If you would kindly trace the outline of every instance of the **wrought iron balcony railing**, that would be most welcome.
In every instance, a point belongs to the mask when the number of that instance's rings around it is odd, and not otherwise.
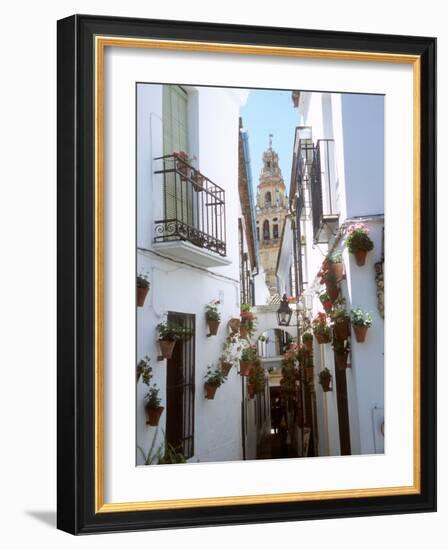
[[[163,174],[163,198],[164,218],[155,221],[155,233],[154,242],[186,241],[196,246],[213,252],[222,256],[226,256],[226,232],[225,191],[205,176],[190,164],[183,155],[175,153],[154,159],[161,162],[161,169],[155,171],[155,174]]]

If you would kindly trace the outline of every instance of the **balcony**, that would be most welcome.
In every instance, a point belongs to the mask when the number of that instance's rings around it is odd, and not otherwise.
[[[311,200],[314,240],[315,244],[321,244],[328,243],[331,238],[336,234],[339,222],[339,210],[337,206],[336,191],[336,184],[334,156],[334,140],[326,139],[319,140],[314,148],[313,157],[309,172],[310,176],[310,184]]]
[[[161,165],[154,173],[162,176],[163,194],[163,219],[156,219],[154,229],[154,249],[159,251],[165,255],[203,267],[213,267],[227,265],[231,263],[226,257],[226,242],[225,191],[192,166],[182,155],[176,153],[154,159]]]

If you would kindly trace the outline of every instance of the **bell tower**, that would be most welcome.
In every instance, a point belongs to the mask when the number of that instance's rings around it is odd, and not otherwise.
[[[287,212],[287,198],[285,194],[285,187],[279,163],[278,153],[272,148],[273,134],[269,134],[269,147],[262,155],[263,165],[259,179],[257,194],[257,236],[259,243],[260,260],[266,275],[266,282],[271,296],[277,294],[276,267],[284,222]]]

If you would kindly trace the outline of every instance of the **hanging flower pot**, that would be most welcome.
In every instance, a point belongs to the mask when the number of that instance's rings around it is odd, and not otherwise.
[[[330,388],[331,380],[332,379],[326,378],[322,378],[319,383],[321,384],[323,392],[328,392],[332,391],[331,386]]]
[[[141,308],[144,304],[145,300],[150,288],[150,283],[146,275],[140,274],[137,277],[137,306]]]
[[[327,293],[331,301],[333,302],[338,298],[339,292],[339,288],[337,284],[331,283],[326,283],[326,287]]]
[[[144,304],[147,295],[149,291],[149,287],[141,287],[137,286],[137,306],[141,308]]]
[[[353,329],[355,334],[356,340],[359,344],[365,342],[366,335],[368,330],[368,326],[362,325],[353,325]]]
[[[193,187],[195,191],[199,192],[203,191],[204,183],[205,178],[204,177],[201,173],[196,170],[194,170],[191,177],[193,182]]]
[[[250,361],[244,361],[240,360],[240,370],[239,372],[241,376],[249,376],[250,374],[251,369],[253,365],[254,364]]]
[[[208,399],[213,400],[215,396],[218,386],[207,383],[205,383],[204,386],[205,394],[205,398]]]
[[[357,342],[360,343],[364,342],[365,340],[368,328],[372,325],[372,317],[370,313],[365,310],[361,307],[357,307],[351,310],[351,319]]]
[[[161,406],[157,407],[153,407],[148,404],[145,406],[146,420],[146,424],[152,426],[158,426],[160,418],[165,408]]]
[[[159,340],[159,343],[162,357],[165,359],[171,359],[174,348],[176,342],[173,340]]]
[[[247,339],[248,337],[248,329],[244,326],[240,326],[240,330],[239,328],[240,334],[240,338],[243,339]]]
[[[220,321],[218,320],[214,320],[208,319],[207,321],[209,332],[209,336],[216,335],[218,331],[220,325]]]
[[[356,263],[359,266],[364,266],[365,264],[366,258],[368,251],[359,249],[354,252],[354,255]]]
[[[249,399],[253,399],[255,395],[255,384],[248,383],[247,388],[248,397]]]
[[[236,334],[240,329],[241,322],[240,319],[236,318],[229,319],[228,326],[232,334]]]
[[[333,328],[334,337],[338,340],[341,341],[346,340],[349,336],[349,321],[346,317],[341,319],[335,320]]]
[[[344,270],[344,266],[342,262],[338,263],[331,263],[330,266],[330,271],[335,279],[340,282],[343,278]]]
[[[319,344],[325,344],[330,343],[331,340],[330,335],[329,333],[315,333],[314,335],[316,339]]]
[[[232,367],[232,363],[230,362],[221,361],[221,369],[224,375],[227,376],[230,371]]]
[[[340,370],[345,370],[347,367],[348,355],[348,351],[343,351],[345,352],[335,352],[335,361],[336,367]]]

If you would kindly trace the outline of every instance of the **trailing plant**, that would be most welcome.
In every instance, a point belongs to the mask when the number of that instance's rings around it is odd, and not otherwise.
[[[177,323],[173,322],[162,322],[157,325],[157,329],[159,333],[159,339],[161,340],[176,341],[186,334],[185,328],[181,325]]]
[[[351,321],[353,325],[360,326],[371,327],[372,323],[372,315],[360,307],[358,307],[351,310]]]
[[[373,249],[374,244],[369,235],[369,229],[365,224],[361,223],[356,223],[350,225],[347,229],[347,237],[345,243],[350,253],[354,253],[359,250],[369,251]]]
[[[257,317],[253,315],[250,304],[241,304],[241,310],[240,314],[241,318],[241,327],[247,330],[248,333],[251,337],[256,328],[256,323]]]
[[[152,378],[152,368],[150,365],[150,357],[146,356],[140,360],[137,365],[137,383],[142,376],[142,380],[148,387]]]
[[[218,388],[227,380],[227,376],[219,369],[213,368],[209,364],[205,377],[205,383],[211,386]]]
[[[150,285],[150,283],[148,279],[148,275],[146,274],[141,273],[137,275],[137,286],[138,288],[142,288],[149,289]]]
[[[218,306],[221,302],[218,300],[214,300],[210,302],[205,306],[205,310],[206,319],[209,321],[220,321],[221,317],[220,313],[218,310]]]
[[[239,360],[241,356],[242,348],[239,338],[233,335],[226,337],[224,342],[222,355],[221,356],[221,361],[228,363],[233,363]]]
[[[263,368],[258,361],[252,369],[248,379],[248,382],[254,386],[254,392],[259,393],[263,392],[265,387],[265,373]]]

